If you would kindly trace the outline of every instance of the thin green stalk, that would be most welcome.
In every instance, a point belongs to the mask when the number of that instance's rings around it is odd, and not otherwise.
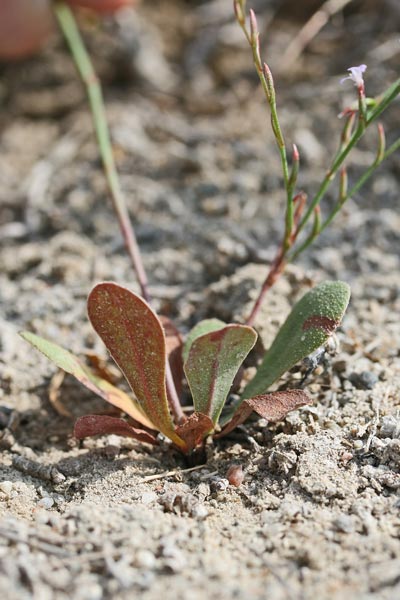
[[[362,187],[382,161],[400,147],[400,141],[395,142],[385,153],[384,148],[385,142],[383,128],[380,128],[380,140],[376,159],[373,164],[360,178],[349,192],[347,192],[347,174],[343,167],[345,160],[364,134],[368,126],[380,116],[400,92],[400,79],[395,82],[378,98],[373,101],[365,97],[364,83],[358,82],[358,121],[355,130],[353,130],[356,113],[351,113],[344,127],[339,148],[334,157],[329,169],[302,217],[305,202],[295,210],[294,199],[299,157],[294,155],[291,173],[289,171],[285,144],[280,127],[275,100],[275,88],[269,67],[261,63],[258,27],[254,11],[250,10],[250,32],[246,25],[246,0],[234,0],[236,18],[252,50],[254,64],[271,111],[271,124],[281,157],[284,185],[287,197],[287,205],[285,219],[285,233],[276,255],[249,316],[246,321],[247,325],[253,323],[265,295],[283,271],[287,263],[293,261],[314,241],[333,219],[348,198]],[[321,224],[320,202],[342,166],[342,176],[339,201],[332,212],[325,221]],[[313,228],[298,248],[291,252],[292,248],[301,232],[314,216]]]
[[[128,253],[132,261],[141,290],[142,295],[146,301],[151,301],[148,289],[148,282],[135,234],[120,185],[115,163],[107,122],[101,87],[84,44],[71,9],[60,1],[53,6],[61,30],[66,40],[80,75],[86,87],[99,149],[113,204]]]
[[[312,214],[314,209],[321,201],[338,170],[353,148],[358,142],[364,134],[367,127],[380,116],[383,112],[400,93],[400,79],[391,85],[381,98],[379,102],[365,119],[360,119],[357,127],[347,144],[342,147],[334,159],[330,168],[308,208],[299,226],[299,233],[305,226]],[[298,256],[298,251],[295,255]]]
[[[250,22],[251,28],[250,33],[246,25],[245,14],[245,2],[238,2],[234,3],[237,20],[252,50],[255,67],[267,101],[270,108],[272,129],[274,134],[280,156],[284,185],[286,191],[287,199],[285,222],[284,246],[287,251],[290,247],[290,242],[293,229],[294,210],[293,201],[293,190],[290,183],[290,175],[286,147],[279,120],[277,109],[275,88],[271,71],[266,63],[262,63],[260,54],[258,25],[254,11],[250,10]]]
[[[400,93],[400,78],[393,83],[379,99],[378,103],[376,104],[367,117],[366,124],[368,125],[377,119],[386,109],[391,103]]]
[[[326,229],[326,227],[330,224],[341,209],[344,203],[358,192],[370,178],[374,173],[381,163],[396,151],[400,148],[400,137],[387,149],[378,162],[373,163],[363,174],[352,187],[347,193],[345,197],[341,201],[341,203],[337,205],[326,219],[321,226],[320,232]]]
[[[143,298],[149,303],[151,299],[148,289],[148,280],[143,264],[140,251],[121,188],[114,158],[106,116],[102,90],[80,33],[73,13],[68,6],[61,2],[56,2],[53,7],[61,30],[66,40],[80,75],[86,87],[99,149],[114,208],[124,240],[136,274]],[[166,366],[166,385],[169,402],[177,423],[182,423],[186,418],[182,410],[168,360]]]

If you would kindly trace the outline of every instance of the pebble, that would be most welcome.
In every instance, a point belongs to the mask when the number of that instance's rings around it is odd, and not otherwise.
[[[13,483],[10,481],[4,481],[0,482],[0,491],[3,492],[4,495],[8,497],[10,494],[13,488]]]
[[[243,483],[244,478],[244,474],[242,466],[237,464],[232,464],[229,468],[226,474],[226,478],[229,482],[229,484],[238,487]]]
[[[136,553],[135,562],[135,566],[140,568],[149,569],[149,570],[154,568],[156,563],[156,559],[154,555],[151,551],[142,549]]]
[[[353,521],[352,521],[351,517],[350,517],[346,515],[341,515],[337,517],[337,518],[333,520],[332,524],[334,529],[342,533],[351,533],[354,529]]]
[[[156,493],[152,491],[148,492],[144,492],[141,497],[141,501],[143,505],[144,503],[145,505],[150,504],[156,501],[158,497]]]
[[[355,373],[350,374],[349,379],[354,386],[358,389],[363,389],[368,390],[372,389],[379,380],[378,376],[374,373],[369,371],[363,371],[360,373]]]
[[[227,490],[228,486],[229,486],[229,482],[227,479],[223,478],[216,476],[218,477],[213,477],[210,481],[210,488],[211,492],[215,493],[219,493]]]
[[[38,507],[39,506],[42,508],[49,509],[53,507],[54,503],[54,499],[48,496],[44,496],[38,503]]]

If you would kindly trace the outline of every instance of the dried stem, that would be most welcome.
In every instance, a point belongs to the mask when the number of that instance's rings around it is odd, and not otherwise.
[[[284,53],[281,60],[280,67],[284,72],[295,65],[296,61],[304,50],[333,16],[346,7],[352,0],[326,0],[310,18],[300,30],[290,43]]]

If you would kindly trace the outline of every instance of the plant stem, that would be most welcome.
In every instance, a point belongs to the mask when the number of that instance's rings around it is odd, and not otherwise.
[[[321,233],[331,222],[348,198],[362,187],[382,161],[400,147],[400,140],[397,141],[384,153],[385,140],[383,129],[380,125],[380,139],[377,156],[374,162],[359,179],[349,192],[347,192],[347,175],[343,164],[351,151],[359,141],[370,124],[375,121],[400,93],[400,78],[396,81],[373,103],[372,108],[368,111],[369,101],[365,96],[364,84],[358,86],[358,120],[356,128],[352,131],[356,113],[351,112],[343,131],[340,146],[333,159],[331,165],[315,195],[307,207],[304,216],[302,215],[306,200],[306,195],[295,208],[295,201],[300,199],[300,194],[294,195],[299,164],[299,155],[296,147],[294,147],[292,170],[290,175],[285,144],[279,122],[275,98],[275,88],[271,72],[267,64],[262,64],[260,53],[259,32],[255,13],[250,9],[250,31],[246,25],[246,0],[234,0],[236,19],[252,49],[253,61],[271,112],[271,125],[280,154],[286,198],[285,231],[280,245],[248,318],[246,324],[251,325],[254,321],[267,291],[272,287],[287,265],[300,255]],[[339,201],[326,219],[321,223],[320,203],[336,175],[342,166],[342,176]],[[309,222],[314,215],[314,224],[310,233],[297,249],[291,251],[301,232]]]
[[[182,409],[179,398],[177,392],[168,358],[167,357],[166,366],[166,385],[167,395],[169,403],[170,408],[177,424],[182,424],[187,418]]]
[[[336,205],[330,214],[325,220],[321,226],[320,231],[321,233],[329,225],[341,209],[344,203],[358,192],[361,188],[373,174],[382,162],[400,148],[400,137],[385,151],[379,161],[373,163],[363,174],[346,194],[346,196],[342,199],[340,204]],[[292,258],[296,258],[296,253]]]
[[[128,253],[131,259],[136,274],[143,298],[148,302],[150,301],[147,276],[143,264],[135,233],[133,228],[120,185],[115,163],[106,117],[103,97],[101,87],[84,44],[71,9],[62,2],[54,3],[54,11],[61,30],[66,40],[80,75],[86,87],[99,149],[106,177],[114,208]]]
[[[245,322],[249,326],[253,325],[255,319],[260,309],[262,303],[266,294],[273,285],[284,270],[286,266],[285,256],[286,252],[282,243],[266,277],[251,311]]]
[[[110,138],[101,86],[95,72],[90,58],[87,52],[73,13],[70,8],[61,2],[56,2],[53,7],[61,30],[66,40],[80,75],[86,87],[99,149],[113,205],[125,243],[127,251],[131,259],[143,297],[149,304],[151,300],[148,288],[148,281],[140,251],[121,188],[115,162]],[[166,385],[170,408],[178,424],[186,419],[181,407],[168,360],[167,359],[166,370]]]

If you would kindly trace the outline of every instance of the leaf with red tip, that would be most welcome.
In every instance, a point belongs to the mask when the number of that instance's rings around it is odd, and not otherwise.
[[[216,437],[222,437],[244,422],[250,416],[253,411],[268,421],[275,422],[282,420],[288,413],[301,407],[312,403],[311,398],[302,390],[296,389],[292,390],[279,391],[257,396],[243,401],[238,407],[231,420]]]
[[[184,363],[187,361],[189,354],[190,349],[194,341],[199,337],[208,333],[219,330],[225,327],[227,323],[215,318],[210,319],[205,319],[199,322],[192,328],[188,334],[184,345],[183,352],[183,359]]]
[[[118,408],[140,423],[151,429],[156,429],[148,418],[147,418],[138,404],[124,392],[114,386],[108,381],[96,375],[73,354],[58,345],[30,332],[21,332],[21,336],[60,368],[72,375],[86,387],[114,406]]]
[[[206,415],[198,412],[194,412],[187,418],[185,422],[177,427],[177,433],[187,444],[188,451],[190,451],[200,444],[208,433],[214,429],[214,425],[211,419]]]
[[[184,365],[186,376],[192,393],[195,410],[209,416],[215,425],[216,424],[236,374],[245,358],[256,342],[257,334],[251,327],[240,325],[229,325],[199,337],[192,343],[187,360]]]
[[[304,295],[294,307],[279,331],[270,348],[265,355],[261,364],[255,376],[249,383],[242,394],[242,398],[247,398],[266,393],[273,383],[298,362],[313,352],[327,341],[330,336],[340,324],[350,298],[350,288],[346,283],[339,281],[328,281],[320,284]]]
[[[74,435],[77,439],[81,439],[97,435],[113,434],[122,436],[131,437],[145,443],[158,444],[156,437],[150,433],[146,431],[132,427],[130,424],[122,419],[103,415],[86,415],[77,419],[74,428]]]
[[[141,407],[161,432],[168,437],[179,447],[183,449],[185,445],[183,441],[175,432],[168,405],[165,382],[166,360],[166,349],[164,331],[159,318],[144,300],[129,290],[112,282],[104,282],[95,286],[88,298],[88,312],[91,323],[103,341],[112,357],[127,379]]]

